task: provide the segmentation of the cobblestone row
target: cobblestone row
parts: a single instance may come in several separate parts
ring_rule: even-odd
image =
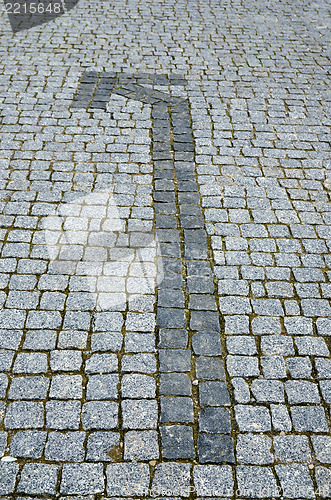
[[[169,397],[161,398],[161,423],[176,421],[177,425],[161,426],[162,457],[172,459],[195,459],[197,450],[200,463],[234,462],[232,438],[217,433],[229,434],[231,430],[230,415],[226,407],[230,405],[230,397],[226,387],[224,366],[221,358],[220,327],[214,292],[213,274],[208,258],[207,235],[205,231],[195,173],[194,150],[188,102],[184,101],[170,108],[170,117],[167,102],[153,105],[153,154],[155,174],[154,208],[156,212],[156,226],[161,244],[165,276],[159,287],[157,306],[157,325],[159,329],[160,393]],[[196,422],[194,434],[191,427],[178,424]],[[193,377],[193,406],[191,400],[192,388],[187,373]],[[190,355],[190,345],[194,359]],[[173,272],[168,277],[166,272]],[[193,433],[196,439],[194,444]]]

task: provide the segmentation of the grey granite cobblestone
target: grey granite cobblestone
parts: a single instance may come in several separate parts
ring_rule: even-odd
[[[104,498],[223,498],[234,500],[248,498],[330,498],[330,413],[331,393],[330,334],[330,148],[328,140],[328,2],[306,0],[268,4],[264,2],[157,2],[93,3],[68,1],[68,12],[54,21],[11,35],[6,12],[2,12],[0,123],[0,372],[0,496],[4,498],[95,499]],[[104,235],[113,228],[106,215],[106,194],[110,192],[122,223],[115,247]],[[131,246],[139,249],[144,266],[142,279],[140,264],[130,262]],[[156,259],[153,247],[145,245],[152,234],[161,252]]]

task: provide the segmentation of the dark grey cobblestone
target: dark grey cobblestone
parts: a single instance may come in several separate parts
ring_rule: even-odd
[[[190,459],[195,458],[194,442],[193,435],[193,431],[191,427],[182,425],[173,425],[169,426],[161,426],[162,452],[162,457],[168,459]]]

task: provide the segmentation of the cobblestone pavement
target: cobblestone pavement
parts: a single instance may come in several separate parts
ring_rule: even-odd
[[[330,305],[331,185],[329,90],[330,15],[328,1],[204,0],[81,0],[74,9],[50,23],[13,35],[3,6],[1,10],[0,81],[1,250],[0,269],[0,499],[59,498],[68,500],[122,498],[320,499],[331,498],[331,309]]]

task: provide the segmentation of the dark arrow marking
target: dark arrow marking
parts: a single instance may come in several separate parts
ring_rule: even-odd
[[[15,33],[35,27],[49,22],[54,20],[68,11],[69,11],[78,4],[79,0],[4,0],[5,9],[8,16],[13,33]]]
[[[231,435],[230,406],[231,402],[226,382],[220,338],[220,317],[214,295],[215,288],[212,268],[208,253],[207,233],[205,229],[195,168],[195,152],[188,101],[153,89],[151,84],[167,85],[168,83],[182,85],[187,82],[177,76],[173,79],[164,75],[132,75],[89,71],[84,74],[71,108],[82,108],[92,111],[96,109],[106,110],[111,93],[152,105],[152,158],[154,166],[154,203],[156,235],[160,245],[163,268],[163,278],[158,287],[157,316],[156,320],[158,341],[159,374],[161,378],[165,375],[175,383],[179,373],[191,371],[191,377],[200,379],[199,394],[201,411],[199,417],[205,432],[198,429],[197,416],[199,408],[195,403],[195,420],[188,410],[183,417],[177,406],[171,407],[174,390],[162,391],[160,423],[159,429],[162,441],[162,458],[173,459],[198,459],[200,463],[234,463],[234,444]],[[185,292],[187,298],[186,309],[180,301]],[[198,397],[196,385],[191,391]],[[169,427],[169,419],[177,425]],[[193,369],[190,359],[197,363]],[[193,428],[186,424],[192,422]],[[190,391],[183,394],[191,395]]]

